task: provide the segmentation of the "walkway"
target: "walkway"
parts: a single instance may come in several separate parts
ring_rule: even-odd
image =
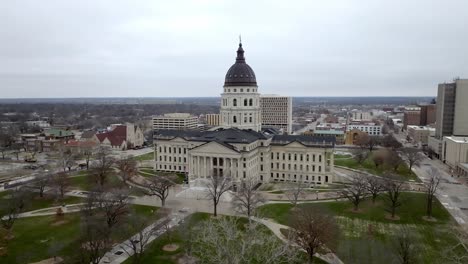
[[[186,218],[190,213],[181,213],[172,213],[167,217],[158,220],[144,229],[141,236],[140,236],[139,232],[130,238],[115,246],[109,251],[104,255],[99,264],[119,264],[123,262],[136,253],[133,249],[131,241],[139,240],[142,237],[146,237],[150,236],[146,244],[147,246],[154,240],[163,234],[169,229],[174,227],[180,224],[182,220]],[[162,223],[169,220],[169,224],[164,224]]]

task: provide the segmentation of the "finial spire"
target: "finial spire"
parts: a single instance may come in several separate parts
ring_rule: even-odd
[[[241,35],[239,35],[239,44],[242,45]]]

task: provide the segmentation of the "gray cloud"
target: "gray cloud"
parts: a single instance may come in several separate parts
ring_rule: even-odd
[[[435,95],[437,83],[450,80],[456,76],[468,76],[468,38],[466,34],[468,1],[459,0],[398,0],[392,1],[368,0],[274,1],[219,1],[213,0],[191,1],[63,1],[57,0],[27,1],[4,1],[0,13],[0,97],[90,97],[113,96],[217,96],[221,91],[225,72],[234,61],[238,33],[242,33],[247,60],[256,73],[261,92],[303,96],[377,96],[381,95],[410,96]]]

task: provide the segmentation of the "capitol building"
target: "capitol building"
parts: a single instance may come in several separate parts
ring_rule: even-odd
[[[241,42],[238,47],[236,61],[227,71],[221,96],[220,123],[219,127],[210,131],[182,130],[154,130],[155,163],[153,168],[158,171],[185,173],[190,181],[217,176],[230,177],[235,184],[240,182],[244,179],[251,179],[261,182],[295,182],[299,181],[311,184],[327,184],[334,181],[334,166],[333,153],[335,141],[334,137],[317,137],[306,135],[288,135],[275,133],[270,129],[262,130],[262,118],[260,104],[260,95],[254,71],[246,62]]]

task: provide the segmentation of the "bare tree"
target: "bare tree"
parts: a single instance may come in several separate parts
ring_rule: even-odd
[[[213,208],[214,212],[213,213],[216,218],[217,214],[217,207],[223,194],[227,192],[231,187],[231,178],[227,177],[217,176],[211,176],[208,183],[207,182],[208,194],[207,196],[213,201]]]
[[[161,201],[162,208],[163,207],[165,206],[165,202],[169,194],[169,192],[170,188],[176,184],[175,181],[175,177],[177,176],[172,175],[168,175],[166,176],[152,176],[151,178],[147,179],[147,182],[144,187],[146,187],[146,195],[158,197]]]
[[[14,136],[16,135],[13,135],[12,131],[0,128],[0,151],[2,155],[2,159],[5,159],[5,153],[9,150],[10,150],[12,145],[14,142]]]
[[[384,197],[386,198],[387,209],[386,210],[390,213],[392,218],[395,218],[396,210],[396,209],[402,205],[402,201],[401,197],[402,193],[406,189],[405,186],[406,186],[405,182],[397,180],[395,176],[391,175],[387,175],[384,179],[385,179],[385,185],[384,183],[385,193]]]
[[[451,243],[444,248],[441,252],[441,258],[446,260],[450,263],[459,264],[464,264],[468,263],[468,234],[467,230],[463,229],[462,227],[458,226],[449,232],[456,238],[454,243]]]
[[[123,242],[121,247],[123,251],[125,251],[128,256],[132,256],[131,260],[133,264],[137,264],[142,263],[142,259],[144,255],[144,251],[146,247],[150,242],[151,237],[153,236],[158,229],[159,226],[151,223],[157,220],[146,216],[144,217],[131,213],[127,221],[119,228],[119,232],[126,234],[125,237],[130,237],[129,239]]]
[[[392,148],[390,149],[395,150],[402,147],[402,144],[391,134],[387,134],[382,140],[382,145],[387,148]]]
[[[432,218],[433,205],[434,197],[436,193],[441,179],[438,173],[437,169],[434,168],[433,167],[429,173],[429,180],[423,183],[426,189],[426,201],[427,199],[426,213],[428,218]]]
[[[112,167],[116,161],[110,156],[110,152],[108,148],[102,146],[100,147],[99,147],[95,156],[96,158],[92,165],[92,170],[91,174],[94,178],[96,183],[97,183],[102,187],[106,184],[107,180],[108,177],[113,170]]]
[[[355,174],[351,176],[352,178],[350,183],[347,187],[342,190],[342,196],[348,199],[354,206],[354,211],[358,211],[359,207],[360,202],[361,203],[367,192],[367,183],[366,179],[363,175]]]
[[[34,183],[35,187],[38,188],[39,192],[39,196],[42,198],[44,195],[45,188],[51,184],[52,180],[52,176],[48,173],[42,172],[42,174],[36,177],[36,181]]]
[[[104,192],[97,196],[98,199],[97,202],[98,209],[102,211],[105,215],[107,225],[109,229],[112,229],[115,225],[119,224],[123,217],[127,215],[129,211],[129,205],[128,207],[129,199],[129,195],[127,191],[122,189],[118,190],[115,189]]]
[[[394,250],[399,259],[399,263],[404,264],[416,263],[416,253],[415,249],[414,240],[411,235],[411,231],[406,228],[401,228],[398,233],[395,239],[394,244]]]
[[[264,199],[260,193],[256,189],[258,182],[252,178],[247,180],[243,181],[242,180],[241,185],[238,189],[234,194],[234,198],[233,201],[236,211],[246,215],[250,221],[251,217],[255,212],[258,206],[264,203]]]
[[[75,164],[75,157],[71,150],[67,147],[61,144],[60,144],[58,148],[58,155],[57,164],[61,169],[62,167],[63,172],[66,172],[67,168],[70,172],[72,166]]]
[[[367,149],[370,141],[370,136],[366,133],[361,133],[357,135],[356,141],[356,145],[360,146],[361,149]]]
[[[125,183],[135,175],[136,175],[138,170],[137,166],[137,162],[132,156],[128,156],[121,159],[117,161],[117,168],[120,170],[122,179],[124,183]]]
[[[70,180],[65,172],[57,172],[52,178],[52,184],[55,188],[58,193],[59,193],[61,198],[63,198],[66,190],[70,184]]]
[[[307,186],[306,184],[300,181],[295,182],[291,183],[292,187],[290,188],[285,192],[286,196],[294,207],[295,207],[300,199],[305,197],[305,189]]]
[[[376,152],[372,155],[372,161],[373,161],[376,168],[377,168],[383,164],[384,164],[385,160],[385,153],[382,151],[380,150]]]
[[[403,158],[409,165],[409,169],[411,170],[413,166],[419,166],[420,163],[423,159],[423,157],[418,149],[410,148],[404,148],[401,153],[403,157]]]
[[[288,243],[287,245],[280,240],[268,233],[264,232],[256,222],[252,222],[248,225],[247,230],[240,229],[238,219],[233,217],[225,217],[215,220],[211,219],[203,222],[190,232],[194,232],[191,243],[191,254],[196,257],[203,257],[203,263],[212,264],[224,263],[229,264],[256,263],[267,263],[271,264],[288,263],[296,263],[298,260],[298,251]]]
[[[12,236],[11,231],[20,213],[23,212],[27,205],[30,200],[30,193],[20,188],[14,188],[10,193],[10,197],[4,201],[0,203],[0,222],[3,228],[8,231],[8,236],[10,237]]]
[[[19,161],[19,155],[21,152],[21,148],[22,148],[20,144],[16,143],[12,143],[10,147],[11,151],[12,149],[12,154],[15,155],[17,161],[18,159]]]
[[[84,214],[81,218],[81,232],[79,240],[81,246],[80,247],[81,263],[86,263],[99,264],[100,260],[104,255],[111,247],[110,235],[111,233],[105,221],[100,214],[95,214],[91,215],[89,214]]]
[[[86,144],[82,149],[82,154],[85,160],[86,164],[86,169],[89,170],[90,166],[90,162],[96,151],[96,149],[95,147],[88,144]]]
[[[354,160],[359,164],[362,164],[369,156],[369,152],[365,149],[353,149],[352,152]]]
[[[291,227],[291,237],[290,239],[306,252],[308,256],[308,263],[312,263],[314,254],[316,253],[319,248],[326,248],[330,249],[335,247],[338,240],[338,227],[334,218],[334,217],[323,212],[312,206],[305,207],[302,207],[294,212],[293,213],[290,225]]]
[[[367,185],[366,187],[368,192],[372,195],[372,203],[375,204],[376,199],[379,194],[384,190],[384,186],[383,182],[380,178],[373,176],[367,176],[365,178]]]
[[[399,155],[398,152],[394,151],[387,151],[386,156],[385,162],[389,165],[388,166],[392,167],[395,172],[397,171],[399,167],[403,162],[403,161]]]

